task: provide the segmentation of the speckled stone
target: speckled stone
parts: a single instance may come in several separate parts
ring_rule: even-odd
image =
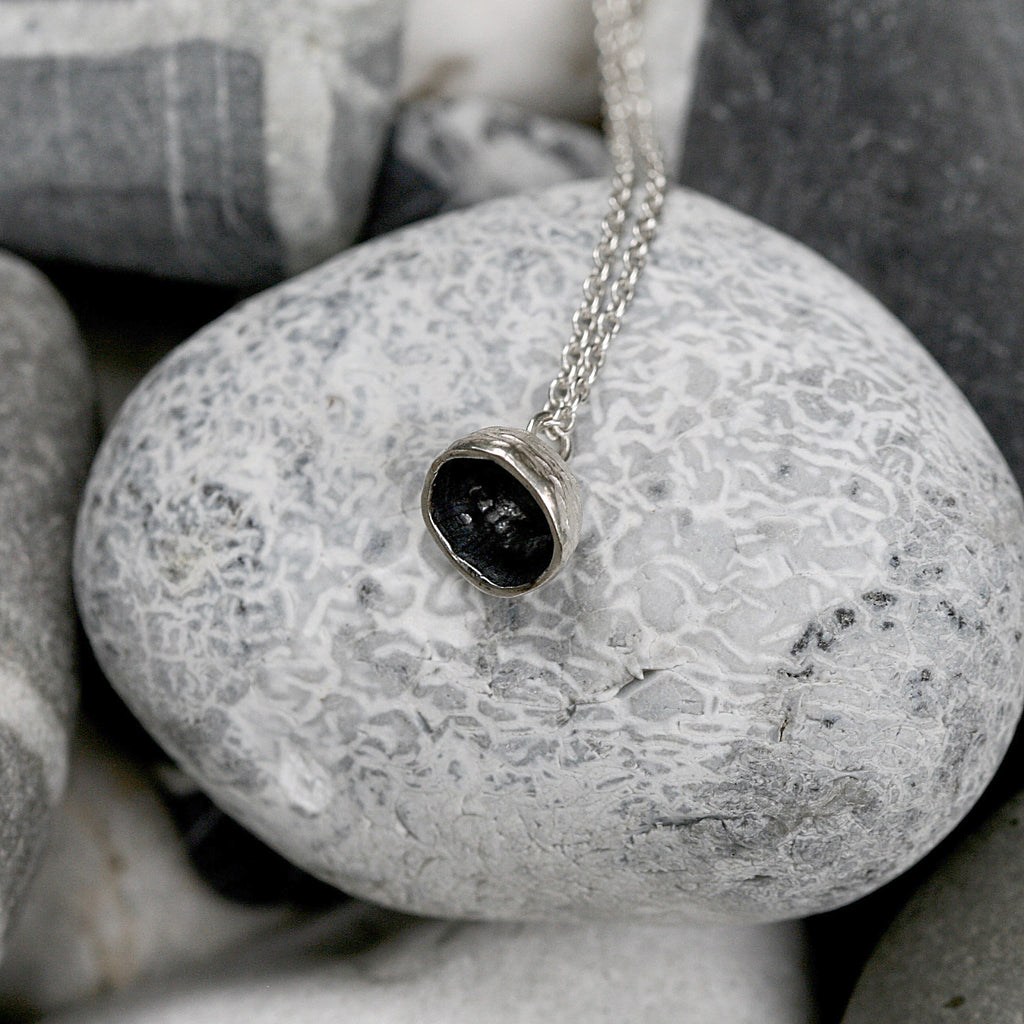
[[[1019,265],[1024,236],[1024,8],[1018,0],[980,0],[967,4],[930,0],[902,3],[891,0],[713,0],[691,118],[684,127],[688,142],[680,180],[786,231],[825,255],[879,297],[916,335],[966,393],[1010,463],[1019,482],[1024,482],[1024,335],[1020,328],[1024,281]]]
[[[67,746],[77,690],[73,669],[74,630],[70,578],[72,519],[91,450],[91,387],[82,347],[66,306],[48,282],[28,264],[0,252],[0,606],[0,941],[26,888],[39,855],[54,807],[63,795],[67,766]]]
[[[512,104],[476,98],[446,99],[423,100],[405,105],[400,111],[384,158],[363,237],[374,236],[426,217],[474,204],[479,201],[583,178],[608,175],[609,162],[604,140],[598,130],[534,114]]]
[[[1024,924],[1017,909],[1024,900],[1024,793],[1019,793],[970,835],[940,865],[902,911],[880,943],[857,986],[843,1024],[928,1024],[947,1020],[956,1024],[1020,1024],[1024,1005],[1024,964],[1020,955],[1024,944]]]
[[[665,918],[771,919],[823,910],[858,897],[909,866],[957,822],[991,776],[1019,716],[1024,678],[1024,507],[1006,465],[961,395],[896,321],[846,278],[801,247],[711,201],[674,190],[642,287],[580,426],[573,466],[585,490],[583,538],[570,566],[550,585],[518,601],[484,596],[456,576],[426,535],[418,503],[429,461],[452,440],[491,423],[523,424],[544,398],[604,206],[604,183],[588,182],[484,204],[373,241],[233,311],[170,355],[126,402],[95,464],[76,536],[76,578],[83,619],[104,670],[146,726],[226,810],[303,867],[355,894],[420,913],[505,918],[568,918],[599,914]]]
[[[260,910],[243,907],[214,893],[194,871],[166,808],[143,773],[91,730],[80,735],[73,754],[68,795],[55,817],[52,833],[38,873],[26,895],[18,924],[11,932],[8,953],[0,970],[0,1013],[16,1006],[38,1013],[136,984],[144,977],[184,973],[237,944],[297,922],[301,915],[284,907]]]
[[[0,243],[33,256],[75,260],[197,280],[246,285],[261,284],[312,265],[351,242],[363,218],[391,116],[403,0],[240,0],[214,4],[201,0],[22,0],[0,4],[0,137]]]
[[[417,923],[359,958],[259,976],[227,979],[201,985],[192,982],[173,992],[97,1005],[77,1014],[51,1019],[49,1024],[189,1024],[241,1020],[269,1024],[300,1019],[305,1024],[434,1024],[518,1024],[547,1021],[569,1024],[622,1024],[625,1020],[657,1024],[806,1024],[814,1020],[801,960],[801,935],[796,925],[721,928],[687,927],[662,928],[617,922],[592,923],[582,927],[448,923]]]

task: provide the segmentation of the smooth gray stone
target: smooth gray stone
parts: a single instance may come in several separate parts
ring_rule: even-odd
[[[566,1024],[621,1024],[627,1020],[653,1024],[812,1024],[813,1014],[802,959],[801,933],[797,925],[706,928],[699,926],[656,927],[616,922],[592,923],[580,927],[417,922],[360,957],[298,969],[276,970],[204,984],[190,983],[171,992],[97,1004],[79,1012],[48,1018],[48,1024],[203,1024],[233,1021],[272,1024],[291,1021],[313,1024],[527,1024],[551,1020]]]
[[[9,254],[0,253],[0,608],[0,942],[28,884],[65,783],[69,734],[77,693],[73,664],[74,626],[70,577],[71,536],[74,513],[92,446],[92,390],[84,355],[74,324],[61,298],[37,271]]]
[[[1019,1024],[1024,1017],[1024,922],[1017,910],[1024,901],[1024,794],[1018,794],[965,839],[939,866],[901,912],[882,939],[859,981],[843,1024],[928,1024],[947,1020],[962,1024]]]
[[[475,98],[414,101],[400,110],[381,169],[369,219],[363,229],[363,237],[374,236],[426,217],[474,204],[480,201],[572,180],[610,175],[610,164],[602,135],[594,129],[533,114],[508,103]]]
[[[812,246],[864,285],[908,326],[965,392],[1022,482],[1024,478],[1024,334],[1021,330],[1024,282],[1019,261],[1024,242],[1024,8],[1018,0],[977,0],[973,2],[869,0],[713,0],[691,116],[685,125],[687,144],[680,181],[728,202]]]
[[[151,783],[123,755],[89,729],[81,731],[74,746],[68,795],[56,812],[50,840],[36,876],[25,897],[19,920],[9,937],[8,952],[0,969],[0,1014],[13,1007],[29,1008],[37,1014],[131,986],[148,977],[183,973],[232,947],[293,924],[303,916],[289,908],[258,909],[245,907],[214,894],[189,862],[183,841]]]
[[[32,256],[75,260],[196,280],[252,286],[303,270],[351,242],[363,218],[391,114],[403,0],[242,0],[229,4],[190,0],[70,0],[21,0],[0,5],[0,196],[0,243]]]
[[[586,182],[478,205],[380,238],[236,309],[172,353],[126,402],[94,466],[76,541],[76,579],[83,620],[105,673],[150,731],[226,811],[306,869],[355,895],[422,913],[509,919],[614,916],[751,920],[810,914],[855,899],[905,869],[954,827],[989,779],[1019,718],[1024,680],[1024,506],[1007,467],[962,396],[902,327],[861,289],[809,251],[714,202],[673,190],[649,266],[582,420],[573,465],[584,487],[584,533],[571,565],[547,587],[515,601],[485,596],[457,578],[424,532],[419,493],[430,460],[452,440],[490,423],[524,424],[546,395],[606,201],[604,182]]]

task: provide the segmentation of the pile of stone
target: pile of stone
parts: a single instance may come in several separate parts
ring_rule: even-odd
[[[609,188],[588,0],[310,0],[306,1],[0,0],[0,445],[0,1022],[321,1022],[791,1024],[1019,1022],[1024,986],[1013,903],[1024,895],[1020,758],[1013,741],[1024,700],[1024,281],[1017,268],[1024,224],[1024,12],[1007,0],[981,0],[983,13],[930,0],[899,9],[885,0],[646,0],[642,13],[653,112],[673,182],[644,276],[580,422],[572,464],[585,496],[582,539],[568,568],[538,591],[510,600],[472,590],[431,543],[419,511],[424,472],[448,442],[490,424],[524,425],[543,404],[580,296]]]

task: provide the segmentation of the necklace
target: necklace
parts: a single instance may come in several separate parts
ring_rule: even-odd
[[[612,189],[580,305],[572,316],[572,335],[562,351],[560,370],[549,386],[547,402],[524,429],[488,426],[454,442],[429,466],[422,493],[422,511],[429,532],[456,569],[476,587],[491,594],[512,597],[534,590],[552,578],[566,563],[578,543],[582,521],[580,484],[568,466],[579,406],[586,401],[632,298],[657,227],[667,188],[662,154],[656,140],[643,78],[644,60],[637,0],[593,0],[604,118],[613,166]],[[638,172],[643,174],[643,193],[635,212]]]

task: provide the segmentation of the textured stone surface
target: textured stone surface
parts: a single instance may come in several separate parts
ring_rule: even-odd
[[[965,5],[929,0],[901,4],[892,0],[713,0],[681,180],[727,201],[811,245],[865,285],[908,325],[964,390],[1013,467],[1019,481],[1024,481],[1024,336],[1019,328],[1024,296],[1020,259],[1024,238],[1024,10],[1018,0],[983,0]]]
[[[533,114],[508,103],[472,98],[423,100],[405,105],[399,113],[381,169],[370,213],[362,233],[367,238],[420,219],[502,195],[536,189],[570,180],[608,175],[609,165],[603,137],[594,129]]]
[[[417,1024],[421,1022],[517,1024],[556,1020],[565,1024],[620,1024],[625,1020],[651,1024],[808,1024],[813,1018],[802,968],[800,932],[792,924],[741,928],[655,927],[608,922],[576,927],[429,923],[414,924],[370,953],[351,960],[262,976],[237,978],[115,1004],[106,1003],[66,1017],[59,1022],[118,1024],[202,1024],[238,1020],[266,1024],[299,1019],[305,1024]]]
[[[91,449],[91,388],[81,344],[65,305],[47,281],[29,265],[0,252],[0,605],[0,940],[30,878],[56,803],[61,799],[66,775],[68,735],[78,689],[73,674],[73,617],[70,580],[72,518]]]
[[[419,491],[430,459],[453,439],[496,421],[522,425],[543,400],[604,205],[604,184],[589,182],[481,205],[372,242],[231,312],[167,358],[126,403],[95,464],[75,546],[79,603],[100,664],[142,720],[224,808],[304,867],[354,893],[422,913],[567,918],[588,913],[761,919],[808,913],[853,899],[905,868],[954,826],[991,775],[1020,714],[1024,509],[1009,472],[969,407],[924,351],[869,297],[809,252],[710,201],[674,191],[643,285],[581,424],[573,466],[584,487],[584,530],[575,559],[553,583],[519,601],[486,597],[458,579],[428,539],[419,512]]]
[[[1024,844],[1021,833],[1024,816],[1024,794],[1018,794],[957,847],[909,902],[880,943],[860,980],[843,1024],[927,1024],[946,1020],[962,1024],[1018,1024],[1024,1017],[1024,965],[1020,954],[1024,944],[1024,923],[1016,910],[1024,899]]]
[[[0,4],[0,120],[0,242],[34,256],[57,257],[203,280],[250,285],[274,279],[316,263],[351,241],[363,217],[391,112],[402,0],[234,0],[229,4],[189,0],[23,0]]]
[[[80,736],[74,753],[68,796],[56,815],[48,847],[35,880],[26,895],[20,919],[10,936],[8,953],[0,970],[0,1011],[17,1005],[40,1012],[129,986],[145,976],[179,973],[242,941],[297,921],[297,914],[284,908],[251,910],[215,895],[194,871],[168,813],[144,775],[92,732]]]

